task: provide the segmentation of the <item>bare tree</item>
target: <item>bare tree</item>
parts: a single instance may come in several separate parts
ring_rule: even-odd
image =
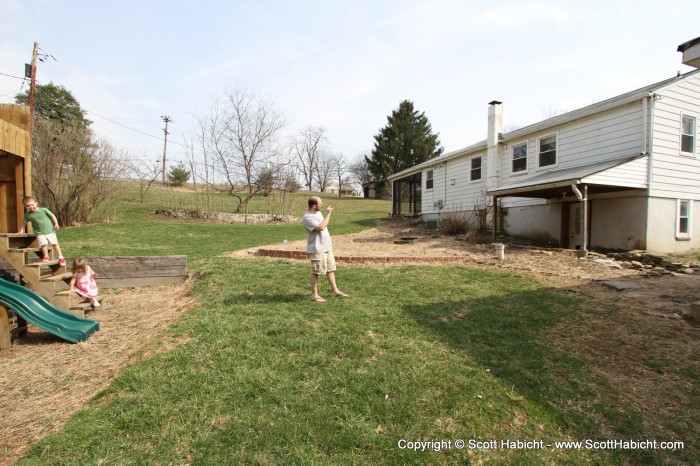
[[[324,192],[331,179],[333,173],[334,157],[332,153],[323,148],[316,151],[316,165],[314,171],[314,177],[320,192]]]
[[[361,155],[357,161],[349,165],[348,169],[352,175],[352,179],[357,191],[363,194],[364,190],[364,186],[368,183],[370,183],[373,181],[373,177],[369,170],[368,165],[366,161],[366,156]]]
[[[257,182],[270,162],[278,156],[277,135],[284,125],[283,116],[275,110],[270,102],[261,100],[249,91],[235,89],[221,102],[215,102],[210,110],[209,115],[199,120],[201,143],[203,152],[216,160],[216,169],[224,183],[223,190],[240,200],[235,212],[241,212],[252,198],[260,192]],[[243,194],[238,194],[242,188]]]
[[[57,215],[59,222],[63,225],[74,225],[91,222],[99,207],[103,215],[108,215],[111,202],[116,199],[117,189],[116,179],[124,172],[124,155],[104,140],[97,140],[90,129],[77,125],[63,125],[58,121],[38,119],[34,123],[32,146],[32,177],[34,193],[39,201]]]
[[[292,138],[292,148],[296,155],[299,161],[299,169],[303,175],[304,181],[309,191],[311,191],[316,172],[318,165],[318,159],[321,154],[321,149],[324,142],[327,142],[326,129],[319,127],[307,126],[299,132],[297,137]],[[324,186],[322,185],[318,188],[323,191]]]
[[[125,166],[138,181],[139,183],[139,187],[140,203],[144,203],[145,196],[153,183],[154,183],[161,173],[161,160],[159,159],[148,161],[143,160],[137,161],[130,161],[125,162]]]
[[[338,181],[338,196],[341,197],[343,188],[344,181],[348,180],[344,177],[348,169],[348,162],[343,154],[337,153],[331,160],[331,164],[332,172],[335,177]]]
[[[209,159],[207,152],[203,151],[201,164],[195,154],[195,145],[192,140],[188,141],[185,137],[184,142],[185,154],[191,175],[192,183],[192,187],[195,198],[197,217],[209,217],[212,212],[212,207],[211,182],[210,178],[211,174]]]

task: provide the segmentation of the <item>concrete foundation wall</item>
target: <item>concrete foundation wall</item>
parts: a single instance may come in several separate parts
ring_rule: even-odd
[[[649,252],[664,253],[684,253],[693,250],[700,249],[700,201],[694,201],[691,216],[691,235],[689,239],[676,239],[677,207],[677,199],[653,198],[649,198],[649,204],[650,220],[648,228],[648,234],[647,249]]]
[[[589,243],[591,247],[598,247],[629,250],[638,249],[646,249],[646,205],[647,199],[643,197],[635,198],[599,199],[592,199],[590,204],[591,212],[590,238]]]
[[[561,224],[561,204],[534,205],[525,207],[511,207],[503,210],[503,229],[506,234],[541,240],[549,241],[555,244],[560,244]]]

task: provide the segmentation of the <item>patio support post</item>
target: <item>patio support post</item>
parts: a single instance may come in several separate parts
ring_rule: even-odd
[[[583,185],[583,200],[582,198],[583,205],[582,212],[583,218],[582,224],[583,230],[582,234],[583,240],[583,244],[582,248],[584,252],[583,253],[583,257],[586,257],[587,253],[587,245],[588,241],[587,234],[588,227],[587,220],[588,215],[587,214],[588,209],[587,194],[587,185]]]
[[[497,200],[497,196],[493,196],[492,215],[492,222],[493,226],[492,231],[493,229],[492,236],[493,242],[496,242],[496,239],[498,227],[498,221]]]

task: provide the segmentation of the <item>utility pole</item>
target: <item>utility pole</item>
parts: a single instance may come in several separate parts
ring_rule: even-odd
[[[168,133],[169,135],[168,128],[168,123],[173,121],[170,117],[166,115],[161,116],[161,117],[165,123],[164,134],[164,146],[162,164],[162,181],[165,185],[166,179],[166,159],[167,139]]]
[[[32,60],[30,70],[30,81],[29,104],[30,110],[29,133],[29,146],[28,151],[31,155],[31,150],[35,104],[36,84],[36,65],[38,50],[38,42],[34,43]],[[32,195],[31,176],[31,156],[28,155],[22,160],[24,177],[23,183],[24,187],[24,195]],[[18,211],[21,212],[20,203],[19,196],[18,199]]]
[[[34,42],[33,55],[31,65],[30,90],[29,95],[30,119],[33,123],[34,112],[35,106],[36,81],[36,65],[38,50],[38,43]]]

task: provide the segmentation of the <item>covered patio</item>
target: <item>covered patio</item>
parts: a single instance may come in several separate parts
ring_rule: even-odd
[[[421,196],[422,174],[418,172],[403,178],[393,181],[392,186],[393,191],[392,216],[418,216],[421,212]]]
[[[559,232],[560,247],[581,250],[583,256],[591,246],[592,209],[593,205],[591,198],[606,194],[626,192],[630,197],[646,195],[648,158],[644,153],[635,156],[557,171],[547,172],[530,178],[522,182],[502,186],[497,189],[487,191],[486,195],[493,197],[492,227],[494,242],[498,232],[503,229],[499,221],[502,217],[498,201],[508,197],[545,199],[561,206]]]

